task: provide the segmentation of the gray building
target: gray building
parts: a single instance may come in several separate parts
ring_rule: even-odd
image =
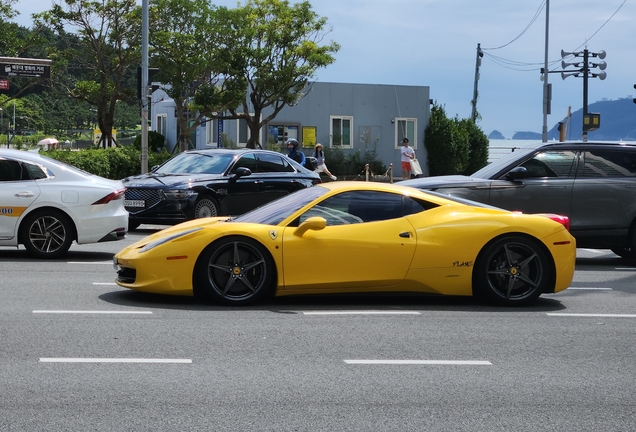
[[[270,143],[284,146],[286,139],[295,138],[302,143],[306,154],[310,154],[318,141],[326,147],[338,145],[345,152],[376,150],[378,156],[388,168],[392,163],[394,177],[401,177],[400,158],[401,141],[404,137],[408,138],[422,167],[424,175],[428,175],[427,153],[424,143],[424,131],[430,119],[430,92],[428,86],[407,86],[316,82],[309,87],[306,95],[295,106],[283,108],[276,117],[261,130],[258,140],[265,149]],[[196,148],[213,148],[227,144],[244,147],[249,137],[249,131],[244,121],[210,119],[198,127],[192,137],[192,141]],[[167,150],[173,150],[177,140],[177,126],[174,102],[160,89],[153,93],[151,129],[165,135]],[[267,116],[272,110],[265,110],[262,116]]]

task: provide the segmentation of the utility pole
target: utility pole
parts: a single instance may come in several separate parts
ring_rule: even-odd
[[[549,0],[546,0],[546,13],[545,36],[545,46],[544,69],[545,73],[543,75],[543,115],[542,138],[542,142],[545,143],[548,141],[548,127],[547,122],[548,114],[550,114],[550,108],[551,96],[550,85],[548,82],[548,50],[549,42],[548,44],[549,34]]]
[[[483,52],[480,47],[480,43],[478,43],[477,48],[474,86],[473,98],[471,102],[472,107],[471,118],[474,124],[476,122],[477,114],[476,103],[477,105],[478,90],[479,70],[481,62],[481,58],[483,57]]]
[[[568,63],[562,60],[562,67],[564,70],[560,73],[564,81],[568,76],[583,77],[583,92],[582,141],[586,142],[588,137],[588,132],[596,130],[600,127],[600,113],[588,113],[588,77],[603,79],[608,75],[604,71],[607,66],[606,62],[602,61],[598,63],[589,62],[590,57],[595,58],[597,57],[602,60],[606,57],[606,53],[602,50],[597,53],[589,52],[587,48],[580,52],[566,52],[562,49],[561,54],[562,58],[571,55],[584,58],[582,62]],[[591,68],[599,67],[600,72],[592,72]],[[578,70],[566,70],[568,66],[574,66]]]
[[[142,43],[141,72],[141,120],[142,124],[141,145],[141,174],[148,173],[148,106],[149,102],[148,91],[148,43],[149,23],[148,0],[142,0]]]

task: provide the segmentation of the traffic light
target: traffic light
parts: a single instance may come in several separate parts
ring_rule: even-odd
[[[636,105],[636,98],[634,98],[633,101]],[[634,89],[636,89],[636,84],[634,84]]]

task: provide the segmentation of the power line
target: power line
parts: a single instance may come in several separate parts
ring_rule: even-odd
[[[541,4],[533,17],[529,23],[520,34],[509,42],[505,44],[498,47],[488,48],[481,48],[484,50],[494,50],[503,48],[511,44],[517,40],[526,33],[526,32],[532,25],[536,20],[545,6],[547,0],[543,0]]]
[[[495,63],[504,68],[517,71],[526,72],[533,72],[539,70],[543,67],[543,63],[538,62],[536,63],[521,62],[507,59],[484,51],[484,55],[491,59]],[[509,42],[498,47],[488,48],[482,48],[483,51],[501,49],[511,44],[519,39],[531,26],[536,20],[544,8],[547,0],[543,0],[529,23],[520,34]],[[585,45],[603,29],[613,18],[617,14],[627,1],[628,0],[624,0],[619,6],[601,26],[589,37],[580,45],[571,51],[576,51]],[[560,58],[549,62],[549,66],[559,65],[562,59]]]

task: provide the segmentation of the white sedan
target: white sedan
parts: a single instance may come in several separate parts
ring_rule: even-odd
[[[125,189],[121,182],[93,175],[35,152],[16,150],[0,149],[0,246],[13,246],[24,245],[31,256],[38,258],[56,258],[67,252],[74,240],[79,244],[125,239],[128,228],[128,212],[124,209],[123,200]]]

